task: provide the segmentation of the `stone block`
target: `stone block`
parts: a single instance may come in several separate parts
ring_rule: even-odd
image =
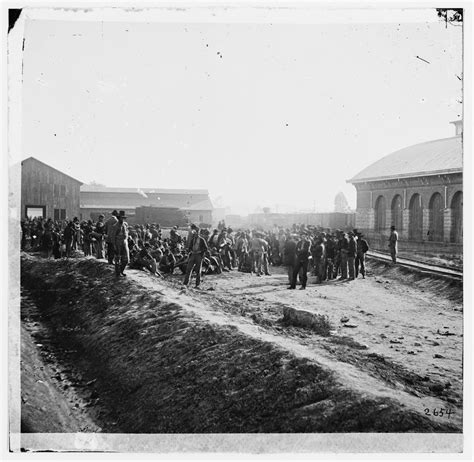
[[[284,317],[283,320],[285,323],[300,327],[305,327],[317,331],[317,332],[325,335],[329,335],[331,326],[327,316],[314,313],[309,311],[285,306],[283,309],[283,313]]]

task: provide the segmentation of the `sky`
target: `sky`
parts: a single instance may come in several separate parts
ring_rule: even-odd
[[[352,208],[356,207],[355,188],[346,182],[366,166],[393,151],[419,142],[454,136],[454,128],[449,122],[461,118],[462,77],[462,27],[448,26],[438,20],[435,10],[367,11],[354,22],[350,13],[335,23],[298,19],[298,24],[281,21],[213,22],[184,20],[176,22],[132,20],[132,14],[113,21],[28,19],[25,24],[22,97],[22,158],[33,156],[84,182],[96,182],[109,186],[208,189],[215,206],[230,207],[230,212],[244,214],[269,206],[273,211],[332,211],[336,194],[342,190]]]

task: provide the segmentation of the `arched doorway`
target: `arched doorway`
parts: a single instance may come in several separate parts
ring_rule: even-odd
[[[375,231],[382,231],[385,229],[386,223],[386,212],[385,197],[383,196],[379,196],[376,201],[375,206]]]
[[[400,195],[396,195],[393,199],[392,201],[391,208],[391,213],[392,225],[399,231],[403,229],[403,215],[402,202],[402,198]]]
[[[442,242],[444,235],[444,206],[442,197],[440,193],[434,193],[430,200],[429,207],[429,231],[428,240],[438,242]]]
[[[462,243],[463,237],[463,193],[459,190],[453,197],[451,204],[451,242],[458,243]]]
[[[418,241],[422,240],[422,236],[423,232],[422,230],[423,218],[423,214],[422,199],[420,195],[416,193],[412,197],[410,201],[409,208],[409,239]]]

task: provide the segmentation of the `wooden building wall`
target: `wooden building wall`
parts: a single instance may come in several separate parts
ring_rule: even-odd
[[[57,170],[33,158],[28,158],[22,162],[21,197],[21,219],[26,218],[26,213],[27,207],[35,206],[44,208],[44,217],[55,219],[55,210],[64,212],[59,212],[59,219],[65,218],[70,219],[76,216],[79,217],[80,209],[80,182]]]

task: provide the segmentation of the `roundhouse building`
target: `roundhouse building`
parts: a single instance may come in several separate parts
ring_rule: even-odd
[[[461,254],[463,233],[463,192],[462,173],[463,169],[462,146],[462,121],[455,121],[455,137],[425,142],[402,149],[386,156],[364,169],[348,181],[355,186],[357,193],[356,227],[364,232],[370,239],[372,247],[387,251],[387,241],[391,225],[395,226],[399,234],[400,250],[434,254]]]

